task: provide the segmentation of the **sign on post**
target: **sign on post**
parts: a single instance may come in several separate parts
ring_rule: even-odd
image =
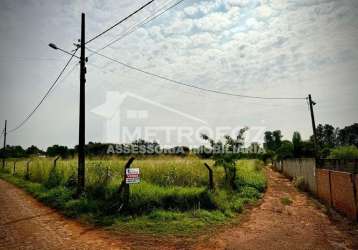
[[[139,183],[140,181],[140,172],[139,168],[127,168],[126,170],[126,174],[125,178],[126,184],[132,184]]]

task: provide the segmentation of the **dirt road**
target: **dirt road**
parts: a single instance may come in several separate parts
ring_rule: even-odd
[[[254,208],[242,217],[242,224],[226,228],[222,228],[213,233],[201,236],[197,239],[186,239],[170,237],[163,238],[133,235],[117,234],[85,226],[77,222],[65,218],[53,210],[42,205],[24,192],[10,184],[0,180],[0,249],[358,249],[358,229],[342,219],[331,221],[325,213],[309,198],[295,189],[288,180],[271,170],[267,170],[269,181],[269,187],[261,205]],[[280,198],[287,197],[293,202],[289,205],[283,205]]]
[[[290,181],[278,173],[270,169],[267,169],[268,183],[268,189],[261,205],[252,209],[240,225],[224,230],[212,237],[204,239],[194,248],[201,249],[263,249],[267,250],[288,249],[320,249],[324,250],[333,249],[358,249],[358,227],[354,225],[344,219],[336,214],[333,214],[330,219],[324,211],[324,207],[303,193],[297,191]],[[289,205],[283,205],[289,203],[287,198],[293,202]]]

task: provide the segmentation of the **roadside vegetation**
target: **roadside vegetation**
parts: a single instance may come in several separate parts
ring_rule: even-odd
[[[263,162],[258,160],[237,160],[232,166],[236,172],[233,180],[235,184],[235,188],[228,188],[225,170],[221,165],[215,165],[215,160],[207,159],[201,159],[193,155],[183,157],[177,156],[147,156],[135,160],[132,166],[140,168],[141,174],[141,183],[130,185],[130,194],[128,206],[124,209],[120,205],[122,197],[117,192],[123,178],[124,166],[128,158],[111,157],[104,159],[88,159],[86,163],[86,193],[80,197],[76,197],[77,168],[77,161],[72,159],[57,160],[56,167],[53,167],[54,158],[46,158],[18,159],[14,166],[14,160],[7,159],[5,168],[1,169],[0,177],[22,188],[44,203],[57,209],[67,216],[80,219],[86,222],[111,228],[115,230],[128,230],[152,233],[165,233],[184,234],[197,232],[205,226],[226,223],[239,212],[243,210],[246,204],[254,203],[261,197],[266,187],[266,180],[262,170]],[[215,190],[209,190],[208,185],[208,172],[204,165],[204,162],[213,167]]]

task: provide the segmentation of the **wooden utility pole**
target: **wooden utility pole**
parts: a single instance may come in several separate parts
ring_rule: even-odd
[[[83,193],[85,185],[85,84],[86,80],[85,76],[86,72],[86,68],[85,63],[86,63],[85,52],[85,15],[86,14],[82,13],[81,20],[81,32],[80,47],[81,51],[80,60],[80,96],[79,119],[79,134],[78,157],[78,181],[77,192],[79,196],[82,192]]]
[[[313,136],[315,156],[315,157],[317,163],[318,155],[317,139],[316,130],[315,119],[314,115],[313,106],[317,104],[312,100],[311,94],[309,94],[308,97],[310,109],[311,119],[312,122]]]
[[[3,149],[3,153],[2,166],[3,170],[5,168],[5,164],[6,150],[6,144],[7,128],[7,120],[5,120],[4,134]]]

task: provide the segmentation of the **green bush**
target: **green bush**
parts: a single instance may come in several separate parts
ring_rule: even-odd
[[[358,149],[356,146],[352,145],[353,146],[345,146],[339,147],[332,149],[330,154],[328,158],[333,159],[340,159],[345,160],[358,159]]]
[[[48,179],[45,183],[45,185],[47,188],[51,188],[56,187],[60,185],[64,178],[63,174],[58,170],[54,167],[53,167],[49,173]]]

